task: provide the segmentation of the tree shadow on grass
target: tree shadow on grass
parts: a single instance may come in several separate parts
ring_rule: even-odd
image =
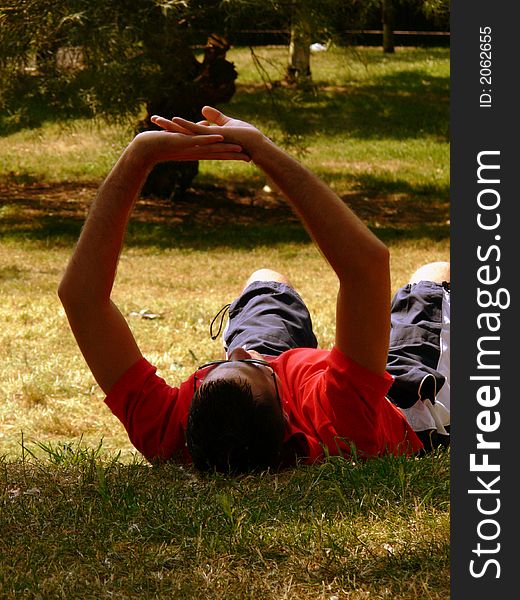
[[[276,122],[287,136],[310,136],[318,134],[326,136],[347,136],[351,138],[371,140],[402,140],[426,137],[433,137],[445,142],[449,142],[449,77],[434,76],[423,70],[408,70],[373,78],[373,83],[366,85],[352,84],[340,85],[328,84],[317,88],[316,93],[296,93],[291,89],[277,88],[270,93],[265,89],[256,87],[244,88],[233,99],[228,111],[254,123]]]
[[[206,250],[223,247],[246,250],[261,246],[285,244],[309,244],[310,238],[291,208],[279,197],[248,188],[225,187],[207,184],[190,190],[184,199],[174,202],[151,198],[143,198],[137,203],[130,222],[125,242],[126,247],[180,248]],[[76,242],[88,211],[88,205],[95,196],[97,188],[94,184],[58,184],[54,185],[0,187],[0,240],[20,242],[30,241],[55,246],[71,246]],[[449,207],[442,194],[436,195],[411,188],[405,192],[353,191],[342,198],[356,213],[382,240],[431,238],[444,239],[449,236]]]
[[[443,77],[435,76],[425,70],[415,69],[399,71],[371,78],[370,83],[320,81],[314,91],[304,92],[281,86],[269,91],[262,85],[242,85],[237,81],[237,91],[230,104],[220,108],[261,126],[269,121],[275,122],[287,136],[324,134],[322,135],[348,135],[353,138],[366,139],[395,139],[400,140],[425,136],[432,136],[449,141],[449,76]],[[22,129],[40,127],[45,121],[65,123],[69,119],[92,116],[84,108],[71,106],[66,110],[56,108],[29,94],[21,94],[15,111],[0,118],[0,135],[9,135]]]
[[[9,92],[8,107],[0,115],[0,136],[5,136],[16,133],[25,129],[37,129],[47,122],[65,124],[69,121],[80,118],[93,118],[93,113],[81,100],[82,96],[81,91],[73,82],[66,82],[62,80],[53,82],[56,87],[57,97],[53,103],[41,96],[42,92],[40,88],[45,86],[41,78],[33,75],[29,75],[19,80],[17,88]]]
[[[174,202],[155,198],[143,198],[135,205],[124,244],[128,247],[142,247],[208,249],[222,247],[249,249],[258,245],[288,243],[307,243],[309,238],[296,217],[286,204],[272,199],[266,195],[259,195],[252,191],[239,191],[210,185],[191,189],[183,199]],[[96,195],[97,185],[88,184],[67,184],[0,187],[0,240],[41,242],[58,246],[70,246],[76,242],[88,212],[88,206]]]
[[[449,78],[433,76],[425,71],[415,70],[389,74],[378,78],[373,85],[365,86],[350,93],[348,104],[345,108],[349,123],[349,136],[364,139],[385,139],[390,138],[399,140],[429,136],[436,137],[443,141],[449,142]]]

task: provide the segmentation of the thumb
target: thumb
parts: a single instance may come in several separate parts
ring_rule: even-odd
[[[203,115],[207,120],[212,122],[220,126],[224,125],[231,119],[216,108],[209,106],[204,106],[201,111]]]

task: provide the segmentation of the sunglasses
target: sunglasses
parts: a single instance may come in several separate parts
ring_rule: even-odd
[[[240,359],[238,360],[219,360],[206,363],[198,367],[194,374],[194,393],[196,392],[198,383],[200,384],[203,380],[205,375],[207,375],[210,371],[205,372],[202,376],[198,376],[199,371],[203,370],[209,367],[215,367],[227,363],[240,363],[253,364],[269,368],[273,377],[278,403],[281,404],[275,371],[270,364],[266,361],[258,359]]]

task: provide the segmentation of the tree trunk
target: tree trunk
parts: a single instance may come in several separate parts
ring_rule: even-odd
[[[235,81],[237,74],[233,64],[225,59],[229,46],[225,38],[212,34],[208,39],[202,64],[195,60],[195,69],[191,61],[185,65],[192,74],[183,81],[172,86],[171,82],[164,86],[165,93],[156,97],[147,103],[147,117],[139,124],[138,131],[159,129],[150,121],[151,115],[158,114],[167,118],[178,116],[194,121],[202,119],[201,109],[206,105],[215,106],[229,101],[235,92]],[[150,195],[172,199],[182,197],[198,173],[198,161],[178,161],[158,164],[150,173],[141,192],[143,196]]]
[[[382,0],[382,14],[383,36],[383,49],[384,53],[394,53],[395,49],[394,42],[394,29],[395,13],[393,0]]]
[[[302,10],[296,9],[294,13],[291,28],[291,36],[289,48],[289,52],[288,65],[286,75],[286,80],[289,84],[301,87],[309,86],[312,82],[310,63],[311,27],[309,22]]]

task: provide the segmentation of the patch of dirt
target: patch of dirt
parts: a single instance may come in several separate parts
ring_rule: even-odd
[[[253,223],[276,224],[280,222],[299,222],[290,207],[279,194],[242,186],[218,186],[201,184],[188,190],[182,199],[168,200],[151,197],[141,198],[135,206],[131,219],[139,222],[189,224],[216,226],[224,224],[249,224]],[[39,221],[44,218],[60,221],[84,221],[90,204],[97,194],[98,185],[94,183],[21,184],[0,182],[0,218],[17,221],[30,220]],[[439,226],[449,225],[449,201],[435,201],[429,196],[413,197],[409,194],[351,192],[343,195],[343,199],[365,223],[373,227],[405,229],[422,225]]]
[[[450,208],[448,200],[441,200],[422,195],[416,196],[406,193],[368,194],[364,193],[351,193],[343,196],[344,200],[355,213],[366,223],[376,228],[380,227],[402,229],[415,228],[420,226],[443,227],[450,225]]]
[[[265,223],[288,219],[297,220],[288,206],[280,197],[266,193],[262,190],[204,185],[189,189],[181,199],[170,200],[151,197],[143,197],[136,203],[132,216],[132,220],[151,223],[163,222],[213,225],[228,223],[244,224],[260,219]],[[21,184],[5,184],[0,184],[0,216],[4,215],[17,221],[25,219],[37,221],[44,217],[53,217],[60,220],[84,220],[91,202],[96,198],[98,185],[93,183]]]

